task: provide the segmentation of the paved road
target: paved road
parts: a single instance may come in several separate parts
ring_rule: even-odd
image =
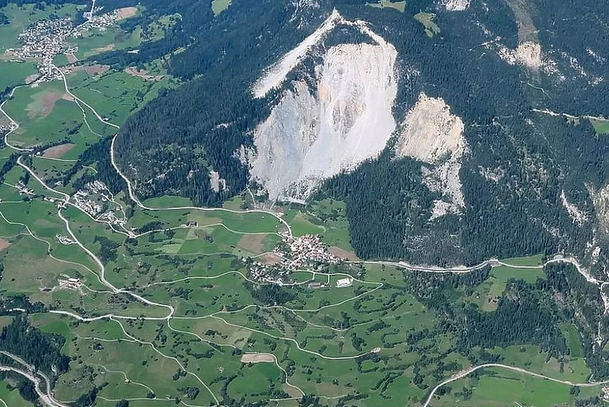
[[[0,365],[0,371],[11,371],[19,374],[25,377],[32,382],[35,384],[35,390],[42,401],[49,407],[68,407],[68,406],[58,401],[53,397],[49,378],[42,372],[37,370],[19,357],[8,352],[4,351],[0,351],[0,353],[12,359],[16,362],[24,366],[27,370],[17,368],[10,366]],[[46,392],[42,391],[40,388],[41,377],[44,379],[46,387]]]
[[[430,404],[435,394],[441,387],[450,383],[461,379],[480,369],[487,368],[501,368],[517,372],[539,378],[566,385],[582,387],[595,387],[609,383],[609,380],[605,381],[588,383],[576,383],[566,380],[557,379],[533,372],[520,368],[507,365],[492,363],[479,365],[458,373],[454,375],[450,378],[442,382],[433,388],[423,407],[428,407]]]
[[[535,266],[521,266],[505,263],[495,259],[490,259],[472,267],[438,268],[440,267],[411,265],[404,262],[364,262],[391,265],[411,270],[432,273],[469,273],[487,266],[496,266],[501,265],[506,267],[540,269],[548,264],[561,262],[573,264],[581,275],[585,277],[588,282],[599,285],[605,302],[605,311],[607,311],[609,302],[601,289],[609,282],[599,281],[584,270],[575,259],[567,257],[557,257],[541,265]],[[150,207],[142,204],[136,195],[132,183],[118,167],[115,157],[115,144],[118,133],[112,139],[110,152],[111,162],[117,172],[126,182],[130,198],[141,208],[150,211],[181,210],[220,211],[239,214],[248,213],[265,213],[274,217],[285,226],[291,236],[292,232],[289,224],[274,212],[260,209],[254,210],[233,210],[222,208],[204,208],[192,206],[168,207]],[[582,387],[591,387],[609,383],[609,381],[594,383],[574,383],[564,380],[556,379],[520,368],[501,364],[482,364],[458,373],[435,386],[423,407],[428,407],[438,389],[447,384],[463,378],[476,371],[483,368],[501,368],[567,385],[576,385]],[[114,293],[123,292],[146,304],[163,307],[169,310],[169,314],[164,317],[143,317],[147,320],[171,320],[175,311],[173,307],[169,305],[152,302],[134,293],[117,288],[105,279],[105,268],[100,259],[80,242],[71,230],[69,222],[59,210],[58,214],[65,224],[67,230],[77,245],[90,256],[100,269],[100,281]],[[45,394],[40,388],[41,378],[31,373],[35,370],[22,360],[14,355],[7,355],[26,367],[28,371],[8,366],[0,366],[0,370],[10,370],[22,375],[35,383],[37,392],[44,403],[51,407],[68,407],[52,398],[49,379],[42,373],[36,373],[45,379],[47,390]],[[93,321],[105,318],[110,318],[119,323],[125,335],[139,343],[154,346],[129,335],[118,320],[129,318],[108,314],[100,317],[86,318],[71,312],[54,310],[50,313],[66,315],[81,321]],[[99,121],[118,130],[119,126],[105,120],[88,104],[72,93],[69,89],[66,77],[61,72],[66,92],[74,98],[75,102],[88,108],[96,117]],[[49,187],[28,167],[18,159],[18,164],[31,174],[43,187],[63,197],[66,204],[69,204],[70,197],[66,194]],[[4,136],[4,143],[12,149],[26,153],[31,150],[19,148],[10,144],[6,138],[20,126],[2,109],[5,102],[0,107],[0,112],[4,113],[13,124],[14,129]],[[301,348],[292,338],[276,337],[278,339],[288,340],[294,342],[297,348],[304,352],[311,353],[317,356],[336,360],[357,358],[362,355],[332,358]],[[215,315],[210,317],[223,320],[227,324],[246,329],[250,328],[231,324]],[[177,359],[163,354],[155,349],[162,356],[180,363]],[[210,392],[214,398],[218,402],[209,388],[201,382]],[[267,335],[263,331],[251,330]],[[288,383],[287,384],[294,387],[302,392],[299,388]],[[279,364],[275,361],[279,368],[283,370]]]
[[[239,214],[254,213],[262,213],[270,215],[274,217],[286,227],[290,236],[292,236],[292,230],[289,224],[280,216],[274,212],[262,209],[242,210],[234,210],[223,208],[210,208],[191,206],[165,207],[150,207],[141,203],[134,190],[131,180],[124,174],[116,163],[115,154],[115,142],[118,136],[118,133],[113,137],[110,149],[111,163],[119,175],[126,182],[130,198],[140,208],[151,211],[174,210],[193,210],[213,212],[223,212]]]

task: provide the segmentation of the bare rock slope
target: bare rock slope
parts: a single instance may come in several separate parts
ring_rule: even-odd
[[[267,190],[271,199],[304,201],[322,180],[353,169],[365,160],[375,157],[384,149],[396,126],[392,113],[392,108],[397,92],[395,65],[397,53],[393,46],[371,31],[361,22],[347,22],[335,11],[328,20],[313,34],[297,47],[297,51],[290,51],[254,85],[254,95],[260,97],[284,81],[284,77],[294,66],[294,61],[302,58],[304,50],[313,46],[312,39],[318,41],[338,23],[357,27],[363,33],[368,35],[371,41],[357,44],[341,44],[329,48],[323,57],[323,63],[316,67],[312,87],[301,81],[294,82],[284,93],[266,121],[259,125],[254,134],[254,142],[257,152],[255,158],[250,162],[252,178],[262,183]]]
[[[466,144],[463,135],[464,125],[461,119],[450,112],[450,108],[442,99],[429,97],[425,94],[421,94],[416,104],[407,116],[402,126],[396,148],[397,157],[410,157],[431,165],[422,168],[425,183],[430,190],[442,193],[442,200],[434,201],[434,210],[432,219],[449,213],[457,213],[465,206],[459,174],[462,158],[466,148]]]

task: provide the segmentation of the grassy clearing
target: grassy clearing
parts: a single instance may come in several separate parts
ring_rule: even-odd
[[[14,387],[16,383],[14,383],[10,380],[5,380],[0,382],[0,398],[5,402],[7,406],[11,407],[15,406],[24,407],[34,407],[34,404],[23,399],[19,393],[18,389]],[[11,387],[8,387],[10,381]]]
[[[354,251],[350,243],[349,228],[349,223],[346,214],[346,204],[341,201],[330,199],[324,199],[311,204],[312,217],[311,222],[315,224],[323,226],[322,240],[330,246],[335,246],[348,252],[354,253]]]
[[[62,95],[64,91],[63,84],[59,81],[52,81],[40,84],[21,87],[15,91],[11,100],[5,104],[4,109],[14,120],[24,125],[33,119],[43,117],[43,101],[46,95],[58,93]],[[48,115],[48,111],[45,115]]]
[[[11,143],[22,146],[33,146],[56,142],[66,139],[71,140],[76,146],[63,158],[74,159],[86,148],[86,143],[93,143],[98,141],[99,137],[90,132],[84,123],[81,109],[73,102],[66,99],[63,85],[59,80],[45,83],[35,87],[29,86],[16,89],[14,96],[5,106],[6,112],[16,121],[20,124],[20,128],[9,136]]]
[[[85,31],[82,36],[73,41],[78,47],[78,52],[75,54],[78,59],[84,59],[106,51],[123,49],[127,48],[136,47],[141,44],[141,27],[129,33],[123,30],[118,26],[114,26],[102,31]]]
[[[31,62],[10,62],[0,61],[0,90],[3,90],[8,87],[13,87],[21,84],[25,84],[26,78],[31,75],[38,73],[35,64]]]
[[[222,207],[227,209],[234,210],[241,210],[243,205],[246,201],[246,199],[248,199],[246,195],[242,194],[243,195],[233,197],[233,198],[224,202],[223,203]],[[251,199],[248,200],[251,201]]]
[[[405,10],[406,5],[406,1],[398,1],[394,2],[387,0],[380,0],[376,3],[366,3],[366,5],[370,7],[383,9],[384,8],[391,8],[403,13]]]
[[[597,134],[609,134],[609,120],[597,120],[591,119],[590,121],[594,127]]]
[[[439,26],[434,22],[435,14],[432,13],[420,12],[413,17],[418,21],[424,26],[425,32],[430,38],[440,33],[441,31]]]
[[[176,13],[177,14],[162,16],[157,20],[148,25],[141,35],[142,39],[148,41],[153,41],[161,39],[165,36],[166,32],[173,27],[176,23],[182,19],[181,15]]]
[[[536,255],[529,256],[503,259],[502,262],[510,265],[517,266],[537,266],[542,264],[543,255],[540,254]]]
[[[480,406],[489,407],[513,405],[521,405],[541,407],[548,407],[568,405],[573,405],[575,398],[570,392],[569,386],[525,375],[514,373],[499,369],[485,369],[482,375],[478,378],[469,378],[453,382],[449,386],[452,390],[449,394],[437,398],[433,403],[434,407],[447,406]],[[589,397],[600,393],[600,388],[581,388],[580,398]]]
[[[501,266],[493,267],[488,280],[478,286],[473,295],[468,298],[468,302],[476,303],[481,310],[486,311],[492,311],[496,309],[498,300],[502,295],[509,279],[523,280],[529,283],[535,283],[538,278],[545,278],[545,274],[541,268],[524,268],[526,266],[535,266],[541,264],[541,255],[537,256],[509,259],[503,261],[504,263],[516,266],[521,266],[522,268]]]
[[[148,211],[137,211],[131,221],[135,227],[141,227],[152,222],[161,223],[161,229],[181,226],[190,221],[197,222],[197,227],[210,226],[214,226],[221,223],[236,234],[259,233],[271,234],[280,232],[285,230],[285,226],[275,217],[266,213],[235,213],[218,210],[210,210],[202,211],[194,209],[180,209],[178,210]],[[145,204],[153,207],[163,205],[174,206],[193,205],[183,199],[175,199],[160,198],[148,200]]]
[[[80,74],[68,79],[74,93],[80,98],[88,102],[101,116],[118,125],[123,124],[127,117],[157,95],[160,88],[169,86],[169,77],[156,81],[150,81],[122,72],[109,71],[104,74],[91,77]]]
[[[214,14],[214,16],[218,16],[219,15],[224,11],[228,9],[232,2],[232,0],[213,0],[211,4],[212,10]]]
[[[541,350],[538,346],[530,345],[521,345],[517,346],[510,346],[503,348],[496,348],[491,351],[502,357],[505,364],[509,365],[522,367],[528,370],[547,375],[554,378],[576,382],[585,382],[589,380],[590,371],[582,358],[571,355],[560,360],[550,356],[547,352]]]
[[[53,59],[53,64],[59,67],[61,67],[65,65],[68,65],[69,63],[67,56],[64,54],[57,54]]]
[[[62,377],[57,384],[56,397],[71,400],[90,390],[93,386],[108,382],[107,386],[99,393],[101,397],[113,399],[117,398],[146,397],[148,390],[144,387],[124,381],[123,371],[132,382],[146,383],[160,397],[170,396],[172,399],[183,395],[176,389],[183,387],[198,387],[199,383],[191,376],[181,377],[176,381],[172,380],[172,375],[180,369],[175,361],[164,358],[153,351],[151,347],[127,342],[100,342],[93,339],[83,339],[69,342],[71,354],[78,354],[77,361],[72,362],[70,372]],[[207,392],[202,391],[195,400],[197,405],[208,405],[212,400]]]
[[[12,316],[0,316],[0,329],[8,325],[12,322],[13,318]]]
[[[580,337],[576,327],[574,325],[567,323],[563,323],[561,326],[561,330],[567,341],[569,348],[571,357],[578,358],[583,357],[584,355]]]
[[[313,223],[313,218],[308,215],[296,210],[290,209],[284,218],[288,223],[292,229],[294,236],[301,236],[309,234],[320,234],[324,232],[322,225],[317,225]]]

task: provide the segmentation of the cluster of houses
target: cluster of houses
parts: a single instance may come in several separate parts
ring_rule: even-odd
[[[82,36],[83,32],[95,29],[102,31],[114,24],[119,17],[119,12],[115,11],[97,16],[93,16],[91,12],[85,13],[86,22],[75,27],[73,21],[68,18],[40,20],[27,27],[18,37],[21,47],[7,49],[5,54],[16,60],[29,60],[34,59],[38,61],[38,69],[42,80],[61,79],[61,73],[53,66],[53,58],[59,53],[74,53],[78,51],[78,47],[68,42],[68,38],[77,38]]]
[[[120,18],[120,14],[119,10],[114,10],[110,12],[98,15],[95,15],[96,12],[101,11],[104,7],[98,7],[93,10],[93,12],[85,12],[83,17],[88,20],[74,29],[73,36],[77,37],[82,34],[82,32],[90,30],[94,30],[105,31],[109,27],[115,24],[118,19]]]
[[[290,276],[292,272],[301,270],[314,271],[320,271],[325,266],[332,264],[337,264],[343,260],[331,253],[327,245],[323,243],[319,235],[307,235],[300,237],[293,237],[286,233],[281,233],[282,242],[273,250],[274,255],[281,260],[277,263],[271,264],[245,259],[242,260],[247,263],[250,278],[259,282],[283,285],[293,283]],[[337,287],[349,287],[353,282],[349,279],[344,279],[337,282]],[[310,288],[321,288],[326,285],[319,283],[319,285],[310,286]]]
[[[113,202],[111,194],[104,183],[97,180],[86,184],[84,189],[77,191],[72,197],[76,206],[97,220],[104,221],[117,226],[123,226],[128,222],[122,217],[118,217],[114,210],[105,210],[106,204]]]
[[[14,123],[10,123],[5,125],[0,125],[0,135],[3,135],[16,129],[16,125]]]
[[[72,239],[66,236],[61,235],[57,234],[56,237],[61,244],[66,245],[70,245],[75,243]]]
[[[75,278],[68,277],[67,279],[60,279],[58,280],[59,286],[60,288],[74,290],[80,290],[82,286],[82,282],[79,279]]]
[[[306,235],[299,237],[293,237],[286,233],[281,233],[282,243],[274,249],[274,253],[286,260],[287,266],[290,270],[296,270],[314,267],[317,268],[322,265],[337,264],[342,260],[330,252],[327,245],[323,243],[319,235]]]
[[[19,192],[20,195],[34,195],[34,190],[30,188],[28,188],[20,179],[15,186]]]
[[[6,51],[8,55],[20,60],[35,59],[39,61],[39,71],[41,75],[46,76],[53,74],[52,67],[52,61],[54,56],[61,52],[66,51],[66,38],[71,35],[73,29],[73,25],[70,19],[54,19],[37,21],[24,30],[18,37],[22,47],[15,49],[11,48]]]
[[[291,284],[291,279],[290,277],[291,271],[285,268],[283,264],[266,264],[256,261],[249,261],[244,258],[242,262],[248,263],[249,278],[260,283],[267,283],[281,285]]]
[[[94,201],[89,199],[89,195],[88,191],[80,190],[74,194],[73,198],[77,207],[84,211],[93,217],[97,216],[102,210],[102,206]]]

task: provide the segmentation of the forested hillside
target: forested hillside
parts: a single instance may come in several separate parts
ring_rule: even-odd
[[[144,197],[166,194],[184,195],[198,204],[215,205],[244,189],[250,181],[248,166],[238,154],[241,147],[253,148],[252,133],[266,117],[290,82],[263,98],[252,98],[251,87],[265,69],[319,26],[335,7],[349,21],[362,20],[396,48],[398,55],[398,93],[392,110],[397,123],[403,123],[420,94],[443,100],[464,124],[463,136],[467,146],[460,164],[459,177],[465,204],[460,212],[434,217],[434,202],[443,200],[443,192],[426,187],[424,177],[432,167],[411,158],[396,158],[391,143],[380,157],[349,173],[328,181],[320,193],[346,201],[353,248],[363,258],[399,258],[435,264],[474,263],[493,256],[505,257],[530,253],[573,253],[594,263],[605,251],[594,251],[591,242],[604,247],[604,226],[598,224],[604,207],[600,193],[606,185],[609,142],[586,116],[607,117],[607,28],[603,23],[609,15],[608,5],[589,1],[574,3],[551,0],[507,1],[488,6],[475,1],[464,11],[448,11],[442,2],[419,0],[407,3],[405,10],[369,8],[365,1],[235,2],[222,14],[214,17],[209,2],[148,1],[139,20],[177,12],[183,17],[163,39],[142,45],[137,54],[120,51],[104,53],[95,60],[119,67],[140,64],[163,57],[170,73],[186,82],[175,90],[167,90],[127,121],[115,146],[118,158]],[[315,63],[314,54],[306,64],[290,73],[289,80],[304,78]],[[419,12],[426,11],[440,32],[431,36],[426,33]],[[355,40],[345,29],[329,36],[326,45]],[[208,181],[212,170],[226,181],[226,188],[214,191]],[[107,0],[107,6],[126,5],[127,1]]]

